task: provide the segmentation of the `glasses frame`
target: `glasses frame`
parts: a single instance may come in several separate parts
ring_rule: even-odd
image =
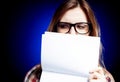
[[[58,29],[58,24],[61,23],[69,24],[70,26],[69,30],[67,30],[69,31],[65,33],[69,33],[70,30],[73,25],[75,31],[79,34],[86,34],[90,32],[91,27],[91,23],[89,22],[80,22],[73,24],[66,22],[59,22],[57,23],[57,27]],[[78,24],[88,24],[88,28],[89,26],[88,31],[89,32],[83,33],[79,33],[76,29],[75,25],[77,25]]]

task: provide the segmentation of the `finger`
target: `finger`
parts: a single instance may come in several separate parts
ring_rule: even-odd
[[[93,81],[102,82],[106,82],[106,80],[105,76],[100,74],[101,73],[95,72],[92,74],[90,74],[89,79],[88,77],[89,82],[95,82]]]
[[[89,79],[99,79],[100,78],[100,74],[94,73],[92,74],[90,74]]]
[[[94,74],[92,73],[96,72],[100,74],[104,75],[104,72],[102,67],[99,67],[90,71],[90,74]]]

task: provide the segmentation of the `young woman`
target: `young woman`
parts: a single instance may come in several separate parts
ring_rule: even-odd
[[[99,24],[98,24],[93,11],[92,10],[89,4],[84,0],[65,0],[65,2],[62,2],[64,3],[59,6],[54,15],[48,28],[48,31],[52,32],[65,33],[73,34],[80,35],[78,34],[89,36],[93,36],[100,37],[100,31]],[[99,60],[99,64],[98,68],[94,69],[91,72],[90,70],[90,75],[88,79],[89,82],[115,82],[115,81],[113,77],[107,70],[105,67],[101,56],[102,52],[102,45],[101,47],[101,51]],[[42,70],[40,65],[37,65],[31,69],[27,74],[24,80],[24,82],[39,82]]]

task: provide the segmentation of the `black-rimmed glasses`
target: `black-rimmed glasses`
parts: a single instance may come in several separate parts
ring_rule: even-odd
[[[68,33],[70,30],[72,26],[73,26],[76,32],[80,34],[87,34],[90,30],[90,24],[92,23],[86,22],[81,22],[73,24],[66,22],[59,22],[57,23],[57,27],[61,32],[66,33]]]

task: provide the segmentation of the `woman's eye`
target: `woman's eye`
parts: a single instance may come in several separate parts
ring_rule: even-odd
[[[67,25],[60,25],[60,28],[69,28],[69,26]]]
[[[78,25],[77,28],[82,29],[85,27],[83,26]]]
[[[84,29],[88,27],[87,25],[77,25],[77,28],[80,29]]]

